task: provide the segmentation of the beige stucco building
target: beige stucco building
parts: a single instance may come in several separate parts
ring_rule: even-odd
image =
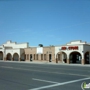
[[[37,61],[47,61],[52,62],[50,61],[55,61],[55,47],[51,46],[47,46],[49,47],[33,47],[25,48],[24,51],[25,49],[26,60],[27,60],[34,61],[32,60]]]
[[[35,47],[29,46],[29,43],[20,43],[20,44],[15,42],[9,41],[8,41],[2,45],[0,47],[0,60],[5,60],[5,61],[9,60],[14,61],[44,61],[49,62],[64,63],[77,63],[86,64],[90,64],[90,44],[86,42],[82,42],[81,40],[77,40],[75,41],[71,41],[71,42],[64,45],[52,46],[47,46],[39,47],[41,46]]]
[[[10,60],[14,61],[12,60],[19,61],[26,59],[25,58],[24,48],[27,48],[28,47],[28,43],[24,43],[18,44],[16,42],[8,41],[6,43],[0,46],[0,59],[3,60]]]
[[[58,61],[62,62],[71,63],[76,63],[89,64],[90,62],[90,44],[85,42],[80,41],[82,40],[76,40],[78,41],[73,41],[69,43],[65,44],[67,45],[55,46],[55,56],[57,57],[55,57]]]

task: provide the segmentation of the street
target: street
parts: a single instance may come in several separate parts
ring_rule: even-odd
[[[12,62],[8,62],[2,61],[4,62],[0,62],[0,90],[82,90],[81,87],[82,82],[84,82],[84,80],[87,84],[90,83],[90,67],[75,66],[59,65],[42,64],[26,63],[21,63],[15,62],[17,63]]]

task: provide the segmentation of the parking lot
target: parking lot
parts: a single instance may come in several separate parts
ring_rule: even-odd
[[[26,63],[20,63],[16,62],[18,63],[10,62],[0,62],[0,90],[73,90],[71,89],[76,90],[82,90],[81,87],[82,82],[84,82],[84,81],[88,84],[90,81],[90,72],[89,67],[72,66],[62,65],[58,65],[42,64]]]

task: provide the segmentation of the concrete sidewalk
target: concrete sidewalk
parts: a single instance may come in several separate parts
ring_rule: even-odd
[[[83,64],[85,65],[79,64],[75,64],[69,63],[71,64],[66,63],[62,63],[58,62],[60,63],[50,62],[45,61],[47,62],[43,61],[39,62],[41,61],[32,61],[28,62],[30,61],[25,61],[25,63],[26,63],[39,64],[43,64],[56,65],[62,65],[73,66],[77,66],[86,67],[90,67],[90,64]]]
[[[0,62],[4,62],[15,63],[20,63],[33,64],[41,64],[54,65],[62,65],[73,66],[77,66],[86,67],[90,67],[90,64],[83,64],[85,65],[79,64],[74,64],[70,63],[72,64],[62,63],[57,63],[53,62],[41,61],[5,61],[4,60],[0,61]]]

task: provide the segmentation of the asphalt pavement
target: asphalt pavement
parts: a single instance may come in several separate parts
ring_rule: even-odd
[[[13,62],[1,61],[0,64],[0,90],[82,90],[81,87],[82,82],[86,82],[87,84],[90,83],[90,67],[80,66],[82,67],[75,65],[67,65],[57,64],[59,65],[55,64],[45,64],[37,63],[39,64],[33,63],[27,63]]]

